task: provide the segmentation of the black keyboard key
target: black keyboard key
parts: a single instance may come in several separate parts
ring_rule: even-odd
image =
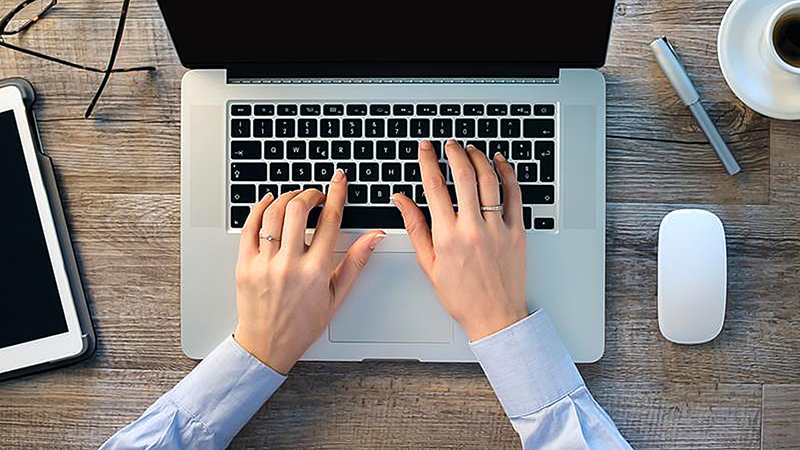
[[[381,181],[401,181],[401,163],[382,163],[382,170]]]
[[[510,112],[511,110],[511,115],[516,116],[529,116],[531,113],[531,106],[526,104],[517,104],[511,105]]]
[[[420,168],[419,163],[413,162],[415,163],[404,163],[404,181],[409,182],[421,182],[421,172]]]
[[[351,181],[356,181],[356,163],[337,163],[337,169],[341,169],[344,172],[346,180]]]
[[[437,105],[431,104],[418,104],[417,107],[417,115],[424,116],[433,116],[437,115]]]
[[[534,116],[553,116],[555,112],[555,105],[551,104],[538,104],[534,106]]]
[[[394,141],[376,141],[376,159],[383,160],[393,160],[397,159],[396,142]]]
[[[524,205],[523,210],[523,220],[525,229],[530,230],[532,227],[532,208]]]
[[[502,119],[500,128],[501,130],[501,137],[508,138],[516,138],[520,137],[520,121],[517,119]]]
[[[387,116],[391,114],[390,105],[386,104],[374,104],[370,106],[370,115],[377,116]]]
[[[255,119],[253,123],[253,137],[272,137],[273,129],[273,124],[272,119]]]
[[[347,160],[351,159],[351,141],[337,141],[331,141],[331,158],[338,160]]]
[[[509,148],[509,141],[490,141],[489,146],[489,152],[488,156],[493,159],[495,154],[499,152],[501,155],[507,159],[510,157]]]
[[[487,115],[494,116],[498,116],[507,115],[508,111],[507,105],[493,104],[495,105],[488,105],[487,110]]]
[[[388,119],[388,137],[397,138],[403,138],[407,137],[408,133],[408,119]]]
[[[292,181],[312,181],[312,172],[311,163],[304,163],[296,163],[292,164]]]
[[[475,136],[475,119],[457,119],[456,121],[455,136],[462,138],[469,138]]]
[[[524,119],[524,137],[529,138],[550,138],[554,137],[554,129],[555,123],[553,119]]]
[[[427,200],[425,196],[424,189],[424,188],[421,184],[415,186],[415,194],[414,201],[419,205],[423,205],[427,204]]]
[[[413,199],[413,186],[409,184],[397,184],[393,186],[392,192],[393,194],[400,193],[409,199]]]
[[[343,122],[343,137],[356,138],[362,137],[362,119],[345,119]]]
[[[444,104],[440,106],[440,115],[445,116],[457,116],[461,114],[461,110],[460,105],[454,104]]]
[[[409,104],[398,104],[393,107],[395,117],[396,116],[409,116],[414,114],[414,106]]]
[[[232,105],[231,108],[231,115],[236,116],[249,116],[251,113],[251,106],[249,105]]]
[[[419,145],[417,141],[399,141],[399,159],[404,160],[418,160],[418,151]]]
[[[256,116],[269,116],[274,115],[274,106],[272,105],[255,105],[254,111]]]
[[[231,163],[231,181],[267,181],[267,163]]]
[[[282,162],[274,162],[270,163],[269,170],[269,177],[270,181],[289,181],[289,164]]]
[[[353,116],[363,116],[367,115],[367,106],[362,104],[357,104],[353,105],[347,105],[347,114]]]
[[[404,225],[402,217],[396,207],[392,206],[356,206],[346,205],[343,210],[341,229],[370,229],[374,228],[383,229],[403,229]],[[321,212],[321,208],[315,208],[311,210],[307,224],[307,228],[315,228],[318,222],[319,216]],[[427,207],[421,208],[430,227],[430,213]]]
[[[390,189],[389,185],[378,185],[376,184],[371,186],[370,199],[371,203],[378,204],[388,204],[390,201]]]
[[[537,217],[534,221],[534,228],[538,230],[551,230],[555,228],[555,219],[546,217]]]
[[[316,160],[324,160],[329,158],[329,145],[328,141],[309,141],[308,145],[309,149],[309,159]]]
[[[280,188],[281,194],[289,192],[296,191],[301,189],[301,186],[298,184],[284,184],[280,186]]]
[[[384,119],[367,119],[365,122],[365,137],[381,138],[385,137],[385,123]]]
[[[267,159],[277,160],[284,159],[284,145],[283,141],[264,141],[264,158]]]
[[[320,105],[301,105],[300,110],[300,116],[319,116],[321,113],[321,109]]]
[[[471,145],[479,150],[485,154],[486,154],[487,150],[487,143],[486,141],[478,140],[471,140],[466,142],[466,145],[469,146]]]
[[[374,158],[374,152],[373,148],[374,146],[372,141],[354,141],[354,159],[359,160],[369,160]]]
[[[232,206],[230,212],[230,222],[232,228],[242,228],[250,212],[250,208],[247,206]]]
[[[348,203],[355,204],[362,204],[367,203],[367,185],[359,184],[348,184],[348,195],[347,199]]]
[[[522,202],[525,204],[554,204],[554,185],[533,185],[521,184],[520,186],[522,193]]]
[[[314,163],[314,180],[321,182],[327,182],[331,180],[335,169],[333,163]]]
[[[425,138],[430,137],[430,119],[411,119],[410,137]]]
[[[290,138],[295,136],[295,119],[277,119],[275,122],[275,136],[277,137]]]
[[[297,105],[279,105],[278,108],[278,115],[281,116],[292,116],[297,115]]]
[[[261,141],[231,141],[231,159],[261,159],[262,155],[261,150]]]
[[[498,137],[498,124],[497,119],[478,119],[478,137],[485,138],[494,138]]]
[[[477,104],[469,104],[464,106],[464,116],[480,116],[484,114],[484,106]]]
[[[329,116],[340,116],[344,115],[344,106],[340,104],[327,104],[329,105],[324,105],[323,110],[324,115]]]
[[[453,119],[433,119],[433,137],[440,138],[449,138],[453,137]]]
[[[306,159],[306,141],[287,141],[286,146],[287,153],[286,155],[286,159],[295,160],[299,160]]]
[[[232,203],[256,203],[256,186],[251,184],[233,184],[231,186],[230,199]]]
[[[317,137],[317,119],[299,119],[298,122],[298,129],[297,133],[298,137]]]
[[[320,137],[339,137],[340,131],[340,123],[339,119],[322,119],[320,122]]]
[[[275,198],[279,196],[278,184],[262,184],[258,186],[258,200],[263,199],[268,193],[272,193]]]
[[[552,141],[536,141],[534,151],[536,159],[540,161],[541,168],[540,169],[540,177],[542,182],[553,182],[555,173],[554,142]]]
[[[431,143],[434,149],[435,154],[436,152],[437,159],[441,160],[443,156],[443,152],[442,150],[444,145],[442,141],[434,140],[435,141],[431,141]]]
[[[379,181],[379,172],[378,163],[361,163],[359,166],[359,181]]]
[[[517,160],[531,160],[533,155],[532,154],[532,145],[530,141],[512,141],[512,159]]]
[[[536,182],[538,177],[537,172],[537,163],[519,163],[517,166],[517,177],[519,182]]]
[[[250,119],[232,119],[231,122],[231,136],[235,138],[242,137],[250,137]]]

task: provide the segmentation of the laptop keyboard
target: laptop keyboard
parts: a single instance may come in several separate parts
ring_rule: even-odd
[[[251,205],[271,191],[274,195],[297,189],[316,188],[324,192],[336,168],[343,168],[348,180],[348,195],[341,228],[358,229],[376,228],[403,229],[403,220],[390,200],[392,194],[400,192],[415,200],[430,221],[422,185],[418,160],[419,139],[430,139],[436,151],[455,206],[455,190],[443,148],[448,138],[455,138],[463,145],[472,144],[489,156],[500,151],[515,168],[522,192],[525,229],[553,231],[557,228],[557,199],[558,107],[553,103],[355,103],[313,103],[247,102],[229,102],[228,117],[228,157],[229,163],[228,204],[230,229],[242,228]],[[309,227],[315,227],[320,208],[315,208],[309,218]]]

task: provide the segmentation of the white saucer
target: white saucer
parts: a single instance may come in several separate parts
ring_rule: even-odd
[[[793,120],[800,120],[800,76],[781,70],[779,66],[769,64],[762,55],[761,46],[770,16],[781,6],[786,3],[786,0],[734,0],[723,17],[718,36],[718,56],[723,75],[727,83],[739,99],[752,109],[766,116],[778,119]]]

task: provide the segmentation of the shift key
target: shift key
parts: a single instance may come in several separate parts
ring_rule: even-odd
[[[520,184],[523,204],[553,204],[555,199],[554,192],[554,185],[534,185]]]

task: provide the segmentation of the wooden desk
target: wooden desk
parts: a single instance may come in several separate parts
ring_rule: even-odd
[[[608,118],[607,349],[601,362],[579,367],[594,394],[635,447],[665,449],[713,448],[717,449],[800,448],[800,123],[771,121],[744,107],[725,86],[715,54],[717,28],[728,0],[619,0],[605,75],[608,83]],[[0,76],[25,76],[39,88],[38,114],[44,145],[55,161],[98,332],[99,348],[95,359],[67,369],[0,384],[0,448],[91,449],[133,419],[196,365],[182,354],[179,341],[179,110],[181,67],[154,0],[134,0],[118,66],[154,63],[158,73],[114,75],[93,120],[80,118],[101,77],[0,49]],[[286,383],[235,440],[232,448],[354,448],[473,449],[519,448],[517,439],[478,365],[380,363],[346,364],[300,363]],[[659,336],[656,317],[656,228],[664,213],[686,205],[698,205],[716,212],[727,226],[729,258],[729,297],[725,329],[713,343],[695,347],[674,346]],[[120,0],[64,0],[20,41],[24,46],[103,67],[111,47]],[[662,76],[646,44],[663,33],[671,36],[713,117],[744,169],[736,178],[728,177],[690,115]]]

